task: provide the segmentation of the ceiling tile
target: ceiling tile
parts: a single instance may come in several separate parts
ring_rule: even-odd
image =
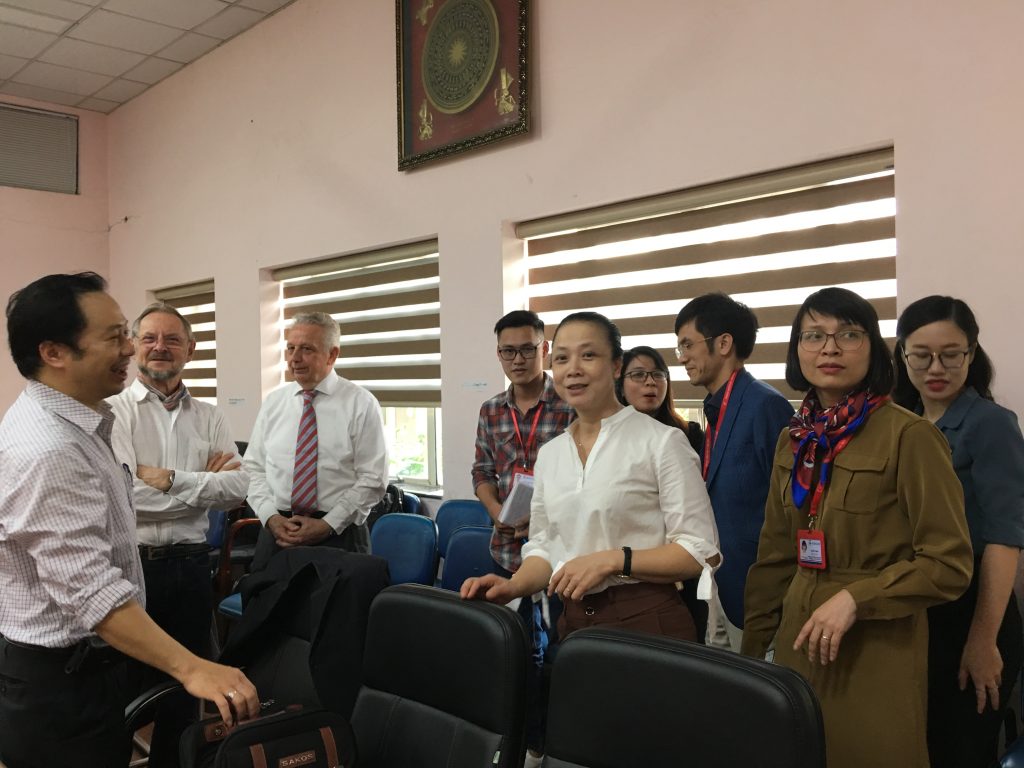
[[[7,54],[29,58],[33,58],[57,39],[56,35],[38,32],[0,23],[0,50]]]
[[[112,13],[99,9],[87,17],[68,33],[70,37],[146,54],[154,53],[168,44],[181,34],[180,30],[146,21]]]
[[[184,63],[188,63],[217,47],[222,41],[218,39],[196,34],[189,32],[159,52],[160,57]]]
[[[81,95],[68,93],[31,85],[9,82],[2,88],[5,93],[25,98],[34,99],[40,101],[71,106],[78,104],[82,99]]]
[[[90,95],[111,81],[110,76],[97,74],[41,62],[33,62],[16,74],[16,82],[71,93],[75,93],[85,96]]]
[[[6,79],[10,77],[29,61],[28,60],[16,57],[0,54],[0,80]]]
[[[92,6],[77,2],[71,2],[67,0],[3,0],[4,5],[13,6],[48,15],[70,20],[77,20],[81,18],[87,13],[92,10]]]
[[[121,79],[117,79],[101,90],[96,92],[94,96],[98,98],[122,102],[129,100],[150,87],[146,84]]]
[[[0,22],[12,24],[44,32],[55,33],[61,33],[70,26],[71,22],[66,19],[60,19],[16,8],[0,5]]]
[[[236,35],[260,21],[266,15],[260,12],[236,6],[229,8],[213,19],[196,28],[196,32],[223,39],[227,39]]]
[[[184,29],[191,29],[210,19],[218,13],[228,7],[228,3],[217,0],[163,0],[107,0],[104,9],[127,15]]]
[[[125,74],[129,79],[150,84],[154,84],[181,68],[184,64],[159,58],[150,57],[141,64]]]
[[[265,12],[270,13],[294,1],[292,0],[237,0],[237,5]]]
[[[62,38],[39,57],[41,61],[113,76],[122,74],[145,59],[144,55],[68,38]]]
[[[77,106],[80,108],[96,111],[104,113],[108,113],[120,106],[118,102],[111,101],[90,97],[80,102]]]

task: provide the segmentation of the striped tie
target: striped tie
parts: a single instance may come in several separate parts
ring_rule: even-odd
[[[291,507],[293,513],[303,515],[316,511],[318,503],[317,492],[317,469],[318,443],[316,417],[313,405],[313,399],[317,393],[313,390],[303,391],[303,408],[299,426],[295,454],[295,461]]]

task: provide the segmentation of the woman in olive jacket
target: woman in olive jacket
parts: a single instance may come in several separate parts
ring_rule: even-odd
[[[943,437],[929,422],[893,404],[888,397],[893,381],[893,360],[880,334],[876,311],[860,296],[841,288],[827,288],[810,295],[799,311],[792,327],[786,373],[789,386],[808,391],[803,404],[778,444],[757,559],[748,574],[743,653],[763,658],[774,638],[774,661],[795,669],[808,679],[822,704],[829,768],[877,766],[928,768],[925,719],[927,688],[927,607],[959,597],[971,578],[972,555],[964,513],[963,495]]]

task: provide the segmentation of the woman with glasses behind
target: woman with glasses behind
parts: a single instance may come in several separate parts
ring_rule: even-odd
[[[813,686],[823,709],[829,768],[877,766],[928,767],[925,727],[927,656],[926,607],[957,598],[970,581],[971,557],[961,491],[943,438],[932,425],[890,402],[894,363],[879,331],[877,313],[867,301],[846,289],[827,288],[809,295],[794,319],[786,365],[787,384],[808,394],[778,444],[756,562],[748,572],[743,653],[763,658],[774,638],[774,660],[800,672]]]
[[[623,352],[622,369],[616,384],[616,393],[619,401],[624,405],[630,405],[639,412],[644,413],[661,423],[681,430],[686,436],[692,448],[699,454],[704,437],[703,431],[698,423],[683,420],[674,409],[671,394],[671,380],[668,367],[662,355],[651,346],[638,346]],[[697,597],[698,578],[684,581],[679,594],[692,615],[696,629],[697,642],[704,644],[706,639],[709,607],[707,602]]]
[[[674,409],[671,396],[671,380],[668,367],[662,355],[652,347],[638,346],[624,352],[622,363],[622,372],[618,378],[616,390],[620,402],[652,417],[661,423],[682,430],[694,450],[699,452],[703,438],[703,431],[697,422],[689,422],[681,418]]]
[[[1022,663],[1022,623],[1012,590],[1024,536],[1024,441],[1015,413],[994,403],[989,389],[993,374],[992,364],[978,342],[979,328],[968,304],[947,296],[929,296],[908,305],[897,322],[898,339],[896,401],[936,424],[950,444],[954,469],[963,486],[967,520],[976,562],[970,587],[957,601],[929,608],[928,744],[933,768],[981,768],[995,762],[1001,718]]]

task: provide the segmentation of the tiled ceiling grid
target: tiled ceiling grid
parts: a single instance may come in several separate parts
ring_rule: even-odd
[[[295,0],[0,0],[0,101],[5,94],[108,113],[171,74]]]

